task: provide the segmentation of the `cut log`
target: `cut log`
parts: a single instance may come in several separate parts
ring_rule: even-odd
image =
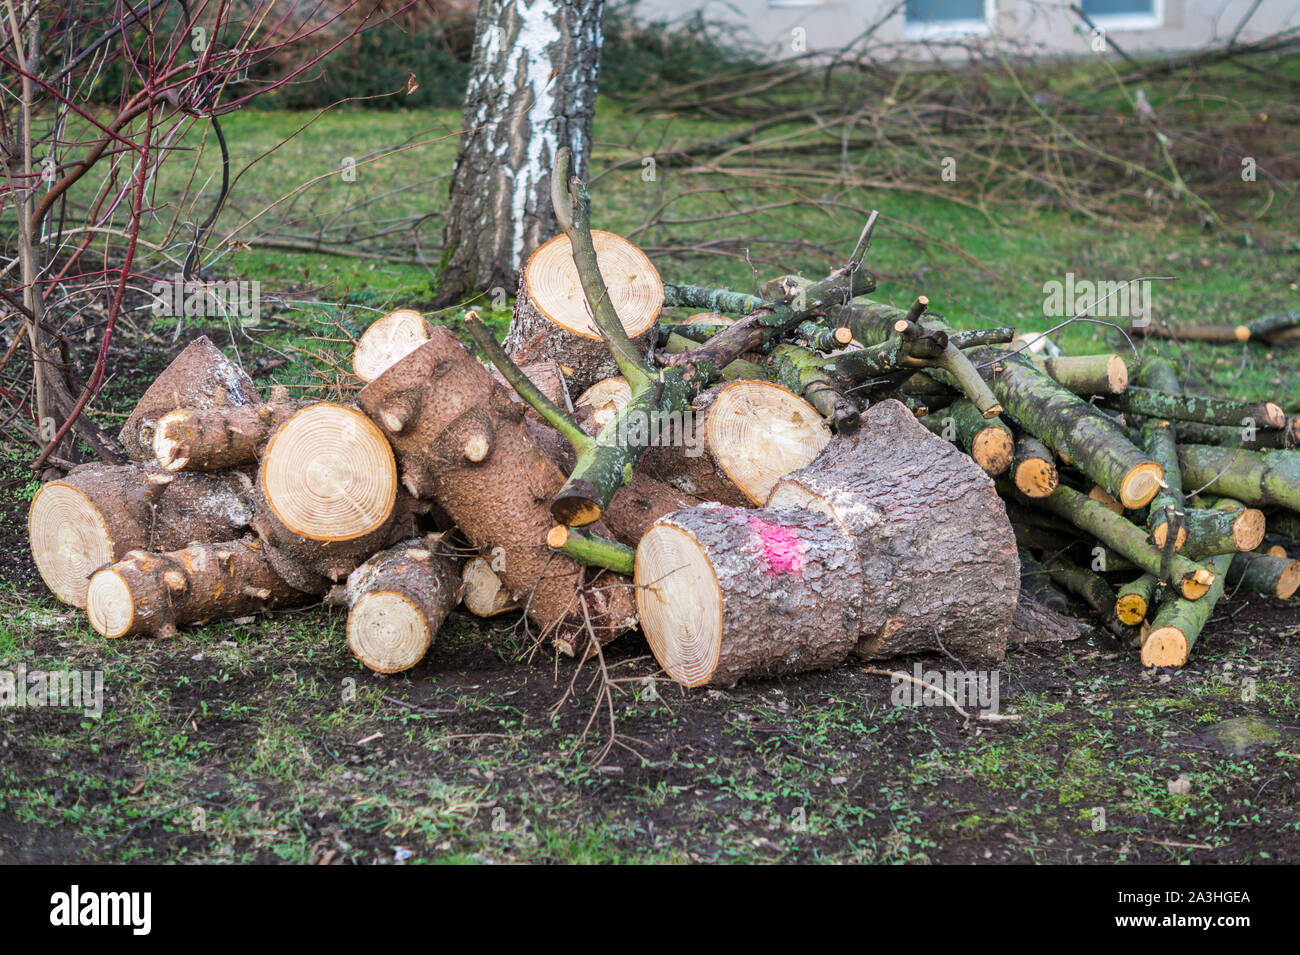
[[[1212,612],[1222,596],[1230,563],[1233,558],[1229,554],[1210,558],[1208,565],[1215,578],[1208,592],[1199,599],[1191,600],[1173,595],[1168,596],[1162,603],[1141,648],[1141,661],[1143,665],[1160,667],[1184,665]]]
[[[967,399],[958,399],[948,406],[944,415],[931,417],[924,421],[924,426],[948,440],[953,441],[970,455],[987,475],[996,476],[1005,473],[1011,466],[1015,450],[1015,439],[1010,429],[999,417],[987,418]]]
[[[519,603],[512,597],[499,576],[493,569],[489,560],[481,557],[474,557],[466,562],[462,574],[462,601],[466,609],[477,616],[486,618],[519,609]]]
[[[649,530],[637,548],[635,569],[636,597],[643,629],[657,661],[670,678],[686,686],[727,686],[743,678],[761,678],[827,668],[844,662],[857,640],[864,581],[854,544],[836,523],[820,514],[799,509],[748,510],[707,503],[663,518]]]
[[[855,542],[865,579],[861,630],[854,654],[871,659],[939,649],[940,644],[963,658],[1001,660],[1019,589],[1019,568],[1015,541],[1004,507],[987,475],[952,445],[930,434],[898,401],[886,400],[865,411],[862,429],[855,436],[835,438],[810,465],[779,480],[768,499],[768,507],[802,507],[831,515]]]
[[[353,369],[358,378],[367,383],[375,379],[397,361],[428,340],[430,325],[419,312],[407,309],[401,309],[383,316],[371,324],[356,342],[353,354]]]
[[[600,380],[584,391],[574,403],[576,408],[589,409],[596,432],[612,421],[619,411],[623,409],[631,399],[631,388],[622,377],[611,377]]]
[[[1159,465],[1131,443],[1123,428],[1110,418],[1038,371],[1024,359],[1004,355],[993,348],[976,348],[967,354],[990,376],[989,384],[995,396],[1005,405],[1008,416],[1058,453],[1064,452],[1068,459],[1128,508],[1136,509],[1146,505],[1160,489],[1163,473]]]
[[[1190,486],[1229,497],[1251,507],[1280,507],[1300,512],[1300,451],[1257,452],[1216,446],[1183,444],[1178,449],[1185,482]]]
[[[261,544],[253,537],[199,545],[160,554],[136,551],[92,576],[87,593],[87,608],[90,624],[105,637],[117,638],[133,634],[167,637],[176,635],[179,627],[211,620],[245,616],[276,608],[302,605],[312,598],[292,587],[274,571]]]
[[[395,455],[381,431],[365,415],[347,406],[321,402],[300,409],[269,437],[256,481],[257,512],[254,526],[268,546],[268,558],[282,576],[300,590],[321,595],[343,579],[368,556],[392,541],[398,485]]]
[[[634,603],[626,577],[591,570],[546,548],[545,537],[554,523],[547,506],[565,482],[564,475],[529,436],[524,411],[448,329],[435,326],[428,341],[359,392],[356,403],[384,429],[400,460],[402,484],[416,496],[436,500],[476,548],[497,554],[495,571],[546,638],[554,638],[560,646],[578,643],[589,617],[599,640],[606,643],[635,624]]]
[[[1197,422],[1179,422],[1177,428],[1179,440],[1191,444],[1221,445],[1235,448],[1240,447],[1250,450],[1294,449],[1300,446],[1300,416],[1287,415],[1287,426],[1281,429],[1248,428],[1237,425],[1214,425]]]
[[[156,423],[152,445],[155,462],[166,471],[214,471],[255,464],[260,456],[271,433],[286,422],[295,412],[298,405],[287,402],[202,409],[178,409],[163,414]]]
[[[1012,479],[1021,493],[1032,499],[1045,497],[1051,494],[1059,484],[1059,476],[1052,452],[1041,442],[1028,433],[1022,433],[1016,438],[1012,469]]]
[[[791,344],[776,345],[765,362],[772,379],[807,401],[828,421],[837,433],[850,434],[860,425],[860,413],[858,407],[825,370],[823,357],[812,350]]]
[[[425,657],[445,618],[461,599],[461,577],[457,560],[445,553],[439,542],[440,534],[428,537],[407,540],[374,555],[348,575],[345,595],[349,610],[347,622],[348,643],[355,656],[368,668],[381,674],[407,671]]]
[[[504,344],[508,354],[518,365],[553,359],[567,370],[571,394],[579,394],[601,379],[619,374],[618,366],[590,314],[567,235],[557,236],[536,249],[522,270],[513,318]],[[634,245],[616,234],[595,230],[591,232],[600,273],[604,277],[609,299],[630,338],[643,355],[657,340],[657,319],[664,300],[663,282],[648,258]]]
[[[1300,562],[1284,556],[1275,556],[1260,552],[1233,554],[1228,571],[1227,586],[1234,589],[1241,587],[1253,592],[1284,600],[1291,598],[1300,586]]]
[[[152,463],[154,430],[158,420],[164,413],[180,408],[203,410],[220,407],[235,407],[259,403],[261,399],[251,378],[237,365],[229,359],[204,335],[194,340],[160,373],[141,398],[121,429],[119,439],[131,459],[143,463]]]
[[[86,589],[92,573],[136,550],[167,551],[192,543],[225,540],[240,537],[253,520],[252,483],[246,475],[236,472],[217,475],[164,473],[136,465],[89,464],[76,468],[61,480],[45,484],[33,498],[28,519],[30,546],[38,571],[57,599],[80,608],[86,608]]]
[[[1123,393],[1128,388],[1129,376],[1127,364],[1117,353],[1084,356],[1040,357],[1036,356],[1030,359],[1039,370],[1076,395],[1113,395]]]
[[[1271,402],[1248,404],[1187,394],[1171,394],[1147,388],[1131,387],[1122,393],[1106,396],[1106,403],[1109,407],[1128,413],[1171,420],[1183,420],[1218,425],[1249,426],[1278,429],[1286,426],[1286,416],[1281,407]]]
[[[1246,507],[1235,500],[1223,498],[1211,506],[1201,506],[1186,509],[1183,516],[1185,524],[1185,543],[1181,549],[1190,559],[1197,560],[1210,556],[1255,550],[1262,543],[1266,528],[1266,518],[1261,510]],[[1157,541],[1157,546],[1163,547],[1163,542]]]
[[[770,382],[742,380],[711,388],[696,399],[693,415],[657,446],[650,448],[645,457],[647,473],[691,496],[739,507],[762,505],[779,478],[810,463],[831,439],[830,429],[812,406],[782,386]]]
[[[1153,574],[1144,574],[1120,588],[1115,601],[1115,614],[1118,620],[1125,625],[1134,626],[1141,624],[1147,617],[1155,603],[1159,587],[1159,579]]]

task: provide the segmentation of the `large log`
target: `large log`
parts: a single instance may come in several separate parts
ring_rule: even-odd
[[[90,624],[105,637],[117,638],[132,634],[146,634],[156,637],[173,637],[180,627],[212,620],[250,615],[272,608],[301,605],[312,598],[289,585],[274,571],[260,542],[251,537],[225,542],[200,544],[159,555],[137,550],[91,577],[87,593],[87,608]]]
[[[520,283],[512,321],[504,344],[508,355],[520,365],[553,359],[567,370],[571,394],[579,394],[601,379],[619,374],[618,366],[590,314],[576,266],[569,237],[560,235],[538,247],[520,273]],[[609,232],[591,231],[600,273],[604,276],[608,296],[628,335],[643,355],[657,340],[657,318],[663,303],[663,283],[647,256],[625,239]]]
[[[356,403],[381,426],[399,457],[402,483],[414,496],[436,500],[475,547],[498,554],[496,573],[546,637],[570,647],[585,633],[585,621],[589,618],[599,640],[606,642],[636,623],[634,604],[626,578],[587,568],[548,549],[544,539],[554,523],[547,506],[564,482],[564,475],[529,435],[524,410],[448,330],[435,326],[427,342],[401,360],[359,393]]]
[[[832,441],[810,465],[779,480],[768,499],[767,507],[803,506],[832,516],[856,542],[866,588],[856,656],[878,658],[938,649],[940,644],[962,658],[1001,659],[1020,588],[1016,542],[1004,507],[990,479],[969,457],[930,433],[897,401],[887,400],[866,410],[859,433]]]
[[[349,575],[344,593],[348,605],[347,638],[354,655],[369,669],[382,673],[397,673],[411,668],[426,656],[445,618],[460,600],[462,587],[458,561],[441,547],[439,534],[425,538],[407,540],[374,555]]]
[[[810,463],[832,438],[829,427],[813,407],[781,385],[764,381],[741,380],[713,387],[696,398],[693,412],[645,455],[645,469],[652,476],[693,497],[739,507],[762,505],[779,478]]]
[[[864,582],[854,543],[835,522],[820,514],[800,509],[744,509],[709,503],[677,512],[656,522],[637,547],[635,570],[636,596],[644,633],[659,664],[672,679],[686,686],[727,686],[742,678],[760,678],[832,667],[846,660],[857,639]]]
[[[240,536],[253,520],[252,484],[246,474],[234,471],[219,475],[166,473],[144,466],[88,464],[72,470],[63,479],[45,484],[33,498],[28,517],[30,547],[39,572],[51,591],[63,602],[82,608],[86,607],[86,588],[92,574],[104,566],[120,560],[132,550],[170,551],[194,542],[229,540]]]
[[[392,542],[398,489],[397,469],[392,449],[379,428],[357,409],[321,401],[298,410],[270,436],[262,456],[255,488],[257,507],[255,527],[268,546],[268,558],[279,573],[300,590],[321,595],[343,579],[374,551]]]
[[[259,403],[261,399],[253,382],[243,370],[228,358],[204,335],[194,340],[160,373],[141,398],[121,429],[119,439],[132,460],[149,463],[153,461],[153,436],[158,419],[167,412],[178,408],[203,409],[240,406]]]

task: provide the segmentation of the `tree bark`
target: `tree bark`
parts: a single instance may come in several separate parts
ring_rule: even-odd
[[[290,401],[200,409],[177,409],[161,415],[156,421],[152,444],[153,455],[157,465],[167,471],[202,471],[209,472],[255,464],[265,447],[270,435],[295,413],[298,406]]]
[[[952,445],[928,433],[900,403],[887,400],[865,411],[861,430],[851,438],[837,437],[810,465],[779,480],[768,499],[768,507],[801,506],[832,515],[854,540],[862,565],[865,585],[861,630],[854,654],[871,659],[938,649],[940,642],[956,655],[982,659],[1001,659],[1019,590],[1019,569],[1015,540],[1002,503],[987,475]]]
[[[564,482],[564,475],[528,435],[524,405],[515,402],[446,327],[437,326],[426,343],[394,365],[357,395],[357,404],[380,425],[399,456],[402,483],[413,495],[438,501],[473,545],[488,553],[499,547],[496,572],[545,636],[568,648],[585,642],[585,622],[589,618],[600,642],[607,642],[634,624],[635,613],[628,580],[617,575],[594,571],[549,550],[544,539],[554,524],[547,506]],[[599,523],[595,532],[608,535]]]
[[[514,289],[525,254],[554,234],[556,225],[550,200],[549,173],[558,148],[568,146],[573,150],[576,175],[585,179],[592,130],[602,32],[603,0],[480,0],[476,21],[476,36],[463,115],[465,130],[451,182],[438,300],[442,306],[493,288]]]
[[[1216,446],[1183,444],[1177,449],[1186,484],[1212,493],[1226,496],[1252,507],[1280,507],[1300,512],[1300,451],[1276,451],[1264,453]]]

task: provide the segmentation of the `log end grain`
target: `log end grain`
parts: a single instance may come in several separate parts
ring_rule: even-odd
[[[358,378],[368,383],[376,379],[391,366],[424,343],[429,338],[429,325],[420,313],[409,309],[403,309],[385,315],[371,324],[357,341],[353,355],[353,369]]]
[[[96,631],[111,639],[119,638],[129,633],[135,618],[135,609],[130,587],[112,567],[100,571],[91,578],[87,591],[88,620]]]
[[[1190,643],[1186,635],[1180,628],[1173,626],[1166,626],[1151,630],[1142,644],[1141,661],[1144,666],[1153,667],[1183,666],[1189,657]]]
[[[1029,458],[1019,462],[1014,471],[1013,479],[1018,489],[1027,497],[1035,499],[1049,496],[1059,484],[1059,475],[1053,461],[1043,458]]]
[[[39,573],[53,594],[62,602],[82,609],[86,608],[87,586],[94,572],[113,560],[113,542],[102,513],[81,490],[63,482],[51,482],[40,488],[30,505],[28,524],[31,551]]]
[[[421,608],[406,595],[395,591],[377,590],[362,595],[350,609],[347,626],[348,643],[355,656],[371,670],[382,673],[397,673],[411,668],[423,659],[431,648],[433,631]]]
[[[1120,487],[1120,501],[1124,507],[1135,510],[1147,505],[1164,486],[1163,478],[1164,474],[1163,468],[1155,461],[1146,461],[1132,468],[1123,476]]]

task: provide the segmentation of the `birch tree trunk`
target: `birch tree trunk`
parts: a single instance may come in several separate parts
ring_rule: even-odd
[[[452,180],[438,299],[443,305],[497,287],[513,291],[524,256],[556,232],[549,196],[549,175],[556,151],[564,145],[572,148],[576,175],[585,179],[595,102],[602,31],[603,0],[479,0],[471,74],[463,111],[464,133]]]

